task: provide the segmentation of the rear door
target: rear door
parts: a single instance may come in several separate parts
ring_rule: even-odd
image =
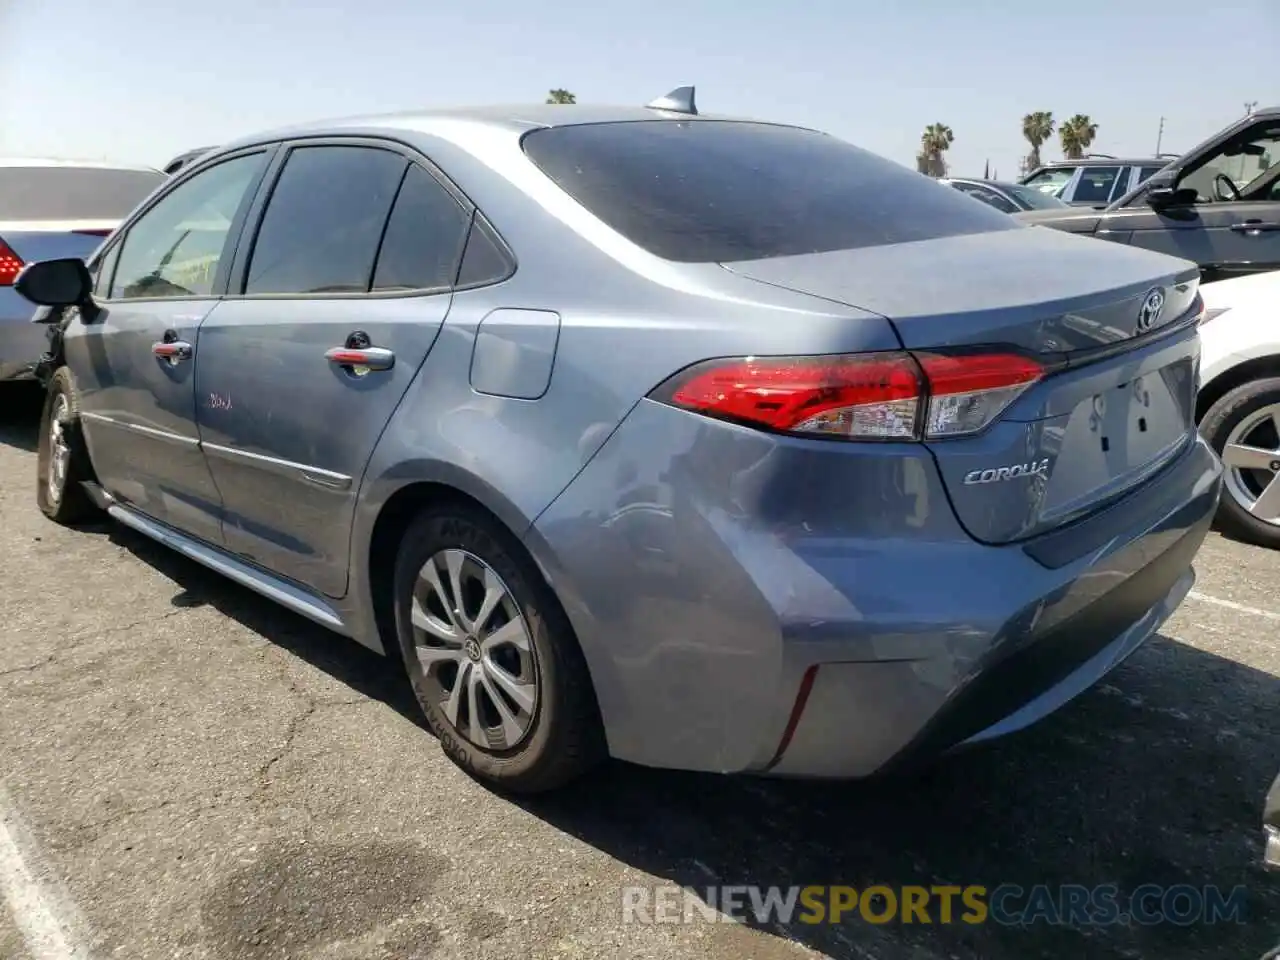
[[[91,323],[76,317],[64,338],[66,356],[81,393],[81,416],[98,477],[105,488],[147,515],[209,542],[220,542],[220,500],[200,449],[195,417],[195,377],[198,326],[217,301],[218,290],[248,204],[267,164],[267,151],[257,150],[230,157],[175,185],[113,239],[99,260],[97,283],[100,311]]]
[[[197,408],[203,447],[224,503],[224,535],[228,548],[260,565],[331,596],[345,594],[350,526],[361,477],[379,436],[435,340],[451,303],[451,290],[472,214],[470,207],[423,162],[388,144],[373,141],[341,140],[290,146],[266,200],[255,236],[241,245],[228,297],[213,310],[200,328]]]

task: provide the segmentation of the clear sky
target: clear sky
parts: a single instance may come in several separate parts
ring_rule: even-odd
[[[938,120],[953,127],[952,174],[980,175],[988,158],[1002,177],[1012,178],[1027,147],[1020,139],[1020,117],[1034,109],[1051,109],[1058,120],[1082,111],[1100,125],[1094,151],[1148,155],[1155,150],[1159,117],[1166,117],[1162,150],[1180,153],[1244,113],[1244,102],[1280,103],[1280,0],[1077,0],[1050,4],[1018,0],[886,0],[875,4],[859,0],[667,0],[663,2],[462,0],[0,0],[0,154],[100,158],[160,165],[177,153],[265,128],[321,117],[429,106],[542,100],[550,87],[567,87],[583,102],[643,103],[682,83],[694,83],[701,109],[814,125],[910,166],[924,125]],[[1056,137],[1044,156],[1061,156]]]

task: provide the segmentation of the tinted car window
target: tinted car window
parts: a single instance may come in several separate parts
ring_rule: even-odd
[[[406,174],[393,208],[378,255],[373,290],[441,288],[453,283],[471,215],[430,174],[420,167],[411,164]]]
[[[507,278],[513,271],[514,265],[488,223],[477,213],[474,218],[457,279],[457,286],[472,286],[500,281]]]
[[[0,220],[26,220],[123,219],[165,179],[163,174],[151,171],[67,166],[27,167],[7,167],[0,167]]]
[[[340,146],[298,147],[291,152],[270,196],[253,248],[244,290],[245,294],[282,293],[368,292],[381,235],[408,161],[394,152],[372,148]]]
[[[132,225],[124,239],[110,290],[113,299],[209,296],[234,218],[265,164],[265,153],[233,158],[200,172],[165,195]]]
[[[1016,228],[1012,220],[900,165],[823,134],[799,128],[733,121],[644,121],[561,126],[532,131],[523,138],[524,149],[532,161],[562,189],[608,225],[647,251],[669,260],[687,262],[739,261],[898,243]]]
[[[1104,204],[1109,201],[1112,188],[1122,168],[1114,166],[1108,167],[1086,167],[1083,171],[1071,199],[1078,203],[1087,203]]]
[[[1029,209],[1059,209],[1070,206],[1055,196],[1033,187],[1014,184],[1005,184],[1004,189],[1015,196]]]
[[[1140,185],[1157,172],[1164,168],[1161,166],[1144,166],[1139,169],[1138,182]]]

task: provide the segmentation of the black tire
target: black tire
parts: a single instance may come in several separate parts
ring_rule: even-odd
[[[1200,432],[1221,457],[1231,432],[1247,417],[1264,407],[1280,403],[1280,378],[1267,378],[1247,382],[1229,391],[1209,408],[1200,422]],[[1224,490],[1216,517],[1219,528],[1224,533],[1249,543],[1280,550],[1280,528],[1255,517],[1237,501],[1229,488]]]
[[[66,525],[75,525],[100,517],[101,511],[82,487],[83,482],[96,480],[81,430],[79,397],[70,371],[66,366],[58,368],[50,379],[41,416],[37,461],[37,503],[44,514],[56,522]],[[68,449],[67,462],[59,483],[52,475],[50,468],[54,453],[52,430],[55,411],[60,411],[61,435]]]
[[[517,539],[491,517],[467,505],[448,504],[422,512],[409,526],[399,548],[395,570],[395,614],[397,634],[404,665],[428,724],[451,760],[475,778],[512,793],[533,794],[557,789],[582,775],[606,756],[603,731],[588,670],[565,613]],[[420,573],[428,560],[447,550],[462,550],[481,561],[500,577],[524,621],[531,643],[538,694],[525,735],[509,751],[478,745],[455,727],[437,701],[440,691],[419,660],[411,612]]]

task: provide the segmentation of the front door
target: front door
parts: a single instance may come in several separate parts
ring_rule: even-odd
[[[293,147],[272,190],[248,256],[236,260],[231,293],[202,324],[197,375],[197,412],[204,449],[224,505],[224,534],[227,547],[255,563],[326,594],[341,597],[346,591],[351,521],[362,475],[380,435],[434,342],[450,306],[451,289],[471,213],[425,169],[396,150],[360,141]]]
[[[100,311],[91,322],[75,319],[78,329],[65,339],[65,348],[81,394],[81,417],[98,478],[107,491],[157,520],[214,543],[221,542],[220,499],[199,446],[195,406],[195,381],[200,325],[216,304],[216,280],[249,198],[266,164],[264,151],[229,159],[177,185],[157,201],[105,249],[99,261],[112,275],[97,278]]]
[[[1181,206],[1152,209],[1138,193],[1123,210],[1109,213],[1101,229],[1119,231],[1122,236],[1131,230],[1130,244],[1188,259],[1201,265],[1203,282],[1280,269],[1280,125],[1271,120],[1245,129],[1189,165],[1178,178],[1177,188],[1195,193],[1195,201]]]

